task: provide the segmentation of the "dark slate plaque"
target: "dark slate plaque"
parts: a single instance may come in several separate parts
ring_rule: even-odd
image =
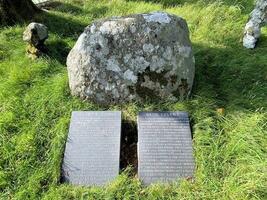
[[[194,171],[194,163],[192,143],[191,133],[188,114],[185,112],[140,112],[138,118],[138,175],[145,185],[152,183],[159,182],[168,182],[177,180],[181,178],[192,178]]]
[[[83,111],[79,112],[75,110],[72,114],[68,137],[65,150],[63,164],[63,179],[67,182],[77,185],[102,185],[107,183],[114,179],[118,175],[119,171],[120,148],[121,128],[121,112],[105,111]]]

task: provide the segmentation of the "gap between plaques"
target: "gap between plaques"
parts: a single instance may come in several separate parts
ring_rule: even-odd
[[[122,123],[121,139],[120,158],[120,170],[123,170],[127,168],[127,167],[131,167],[133,175],[137,174],[138,165],[137,150],[137,143],[138,139],[137,128],[137,124],[135,121],[123,120]]]

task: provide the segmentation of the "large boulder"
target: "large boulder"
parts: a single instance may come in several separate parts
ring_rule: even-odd
[[[140,14],[123,17],[114,17],[107,19],[94,22],[91,26],[86,27],[68,56],[67,63],[69,82],[71,93],[84,99],[88,99],[102,104],[121,103],[133,100],[142,100],[146,99],[155,100],[168,100],[173,101],[186,98],[189,94],[192,88],[195,70],[195,62],[189,37],[189,33],[186,21],[180,17],[162,12],[155,12],[147,14]]]

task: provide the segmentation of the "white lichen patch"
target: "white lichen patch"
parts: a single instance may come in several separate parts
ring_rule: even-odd
[[[161,71],[161,69],[165,64],[165,63],[164,59],[158,56],[152,56],[151,63],[150,62],[150,67],[151,71]]]
[[[171,60],[173,56],[173,54],[172,49],[169,45],[165,50],[163,54],[163,57],[167,60]]]
[[[108,60],[107,61],[107,65],[106,69],[114,72],[120,72],[121,71],[121,67],[120,69],[119,64],[117,60],[113,57],[114,58],[112,58]]]
[[[91,28],[90,26],[90,31],[91,33],[95,33],[96,32],[96,28],[95,24],[92,24]]]
[[[154,13],[144,14],[143,15],[144,19],[148,22],[153,22],[166,23],[170,23],[171,19],[168,15],[167,13],[159,12],[152,12]]]
[[[130,69],[134,70],[138,70],[143,71],[150,65],[150,63],[146,61],[144,57],[140,56],[142,57],[139,56],[138,57],[131,59],[130,59],[128,64],[130,68]]]
[[[96,32],[96,33],[89,36],[87,35],[84,36],[88,38],[83,38],[80,40],[86,41],[82,43],[85,44],[85,47],[82,49],[86,51],[94,52],[96,53],[96,57],[101,57],[105,56],[109,54],[108,41],[100,32]]]
[[[118,91],[119,90],[115,88],[115,89],[112,90],[112,94],[115,98],[119,98],[120,96]]]
[[[154,46],[153,45],[149,43],[150,44],[144,44],[143,47],[144,52],[151,54],[154,50]]]
[[[130,25],[128,24],[132,24],[135,20],[135,18],[129,17],[127,18],[122,19],[124,20],[119,19],[120,21],[124,23]]]
[[[115,21],[107,21],[106,23],[105,21],[99,29],[102,34],[111,34],[116,35],[114,34],[122,33],[124,31],[125,27],[126,26],[121,25],[123,24],[118,23]]]
[[[124,75],[124,79],[132,81],[134,83],[136,83],[138,79],[138,77],[134,75],[134,72],[128,69],[129,70],[125,71],[123,77]]]
[[[80,52],[81,51],[85,51],[87,46],[87,43],[89,42],[84,42],[82,41],[87,41],[87,35],[84,33],[82,33],[79,37],[74,47],[76,50]]]
[[[131,33],[135,34],[134,33],[136,32],[137,28],[133,25],[131,25],[130,28]]]
[[[123,62],[127,64],[132,57],[132,55],[130,54],[126,54],[123,59],[125,61]]]

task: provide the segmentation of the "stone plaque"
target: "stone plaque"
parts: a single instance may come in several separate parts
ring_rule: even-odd
[[[121,132],[121,112],[105,111],[74,111],[72,114],[67,142],[64,155],[63,166],[63,180],[72,184],[88,186],[93,185],[102,185],[107,183],[114,179],[119,173],[120,150]]]
[[[194,171],[194,163],[191,132],[190,127],[188,114],[185,112],[140,112],[138,118],[138,175],[145,185],[152,183],[159,182],[168,182],[177,180],[181,178],[192,178]]]

